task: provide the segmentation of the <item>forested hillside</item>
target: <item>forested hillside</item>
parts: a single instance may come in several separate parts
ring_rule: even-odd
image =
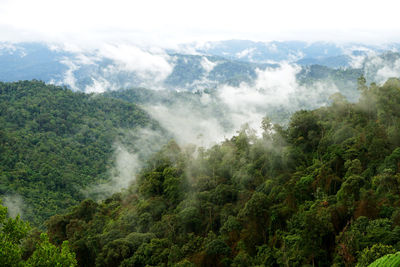
[[[21,210],[23,218],[38,226],[52,215],[63,212],[69,207],[77,204],[85,198],[83,188],[109,180],[109,171],[113,164],[113,143],[122,138],[124,130],[144,127],[159,129],[158,123],[150,119],[145,112],[135,105],[122,101],[91,94],[76,93],[64,88],[45,84],[38,81],[22,81],[13,83],[0,83],[0,197],[11,197],[22,198],[22,207],[14,207]]]
[[[257,137],[251,129],[244,127],[233,137],[209,149],[179,146],[172,141],[150,159],[133,186],[99,203],[87,199],[66,214],[53,216],[47,223],[49,239],[58,245],[67,239],[81,266],[366,266],[381,256],[400,251],[400,80],[390,79],[381,87],[374,84],[367,86],[362,76],[357,87],[362,95],[358,103],[350,103],[340,94],[333,95],[331,106],[310,111],[302,110],[295,113],[287,127],[272,124],[268,117],[263,120],[262,127],[264,131],[262,137]]]

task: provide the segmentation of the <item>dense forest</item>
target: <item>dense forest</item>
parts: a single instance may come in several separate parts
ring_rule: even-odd
[[[358,79],[358,89],[361,95],[357,103],[348,102],[340,93],[331,96],[332,105],[314,110],[301,110],[293,114],[287,126],[275,124],[266,116],[262,123],[263,134],[258,137],[253,130],[245,126],[233,137],[208,149],[189,145],[180,146],[172,140],[149,159],[136,180],[129,188],[100,202],[86,199],[65,213],[53,216],[46,222],[47,234],[41,234],[37,229],[28,233],[27,226],[18,218],[5,220],[4,209],[0,209],[0,235],[8,237],[7,249],[14,252],[15,265],[37,261],[45,251],[52,251],[53,262],[65,262],[66,266],[186,266],[365,266],[399,262],[400,235],[400,79],[390,79],[381,86],[374,84],[367,86],[364,76]],[[8,115],[3,118],[10,129],[26,129],[21,134],[21,143],[28,134],[27,126],[21,127]],[[56,94],[74,94],[65,90],[32,82],[44,90],[56,89]],[[99,98],[129,108],[136,107],[120,100]],[[25,83],[2,84],[3,88],[16,87]],[[18,89],[8,93],[17,100]],[[8,142],[2,141],[2,156]],[[89,102],[94,96],[80,95]],[[10,135],[10,130],[3,130],[2,136]],[[9,105],[4,104],[0,110],[8,110]],[[0,257],[4,256],[5,249],[0,249]],[[47,182],[45,187],[52,183],[46,175]],[[138,122],[132,117],[132,125]],[[64,132],[73,128],[67,126]],[[9,151],[7,155],[16,154]]]
[[[135,105],[115,99],[107,98],[100,95],[77,93],[65,88],[49,85],[34,80],[11,83],[0,83],[0,196],[19,196],[27,206],[20,208],[23,213],[23,218],[38,226],[51,216],[64,211],[69,207],[77,204],[85,198],[84,187],[108,180],[109,171],[113,164],[113,143],[123,136],[123,130],[147,127],[152,128],[161,128],[145,112]]]

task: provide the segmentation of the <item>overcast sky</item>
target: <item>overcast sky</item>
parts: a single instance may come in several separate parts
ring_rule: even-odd
[[[400,40],[399,3],[387,0],[374,1],[328,0],[298,0],[294,1],[284,0],[265,1],[247,0],[240,1],[230,0],[152,0],[130,1],[114,0],[110,1],[94,0],[0,0],[0,41],[56,41],[94,44],[100,41],[114,42],[119,41],[166,46],[185,42],[230,39],[246,39],[266,41],[273,40],[299,40],[314,41],[318,40],[333,41],[354,41],[382,43]]]

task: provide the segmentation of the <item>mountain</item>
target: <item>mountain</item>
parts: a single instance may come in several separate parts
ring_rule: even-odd
[[[36,80],[0,83],[0,197],[11,217],[17,214],[41,229],[28,233],[28,227],[19,218],[7,219],[7,210],[0,205],[0,235],[4,236],[0,248],[0,258],[22,263],[27,259],[40,260],[37,255],[46,251],[63,254],[68,262],[82,266],[221,266],[286,265],[346,266],[367,265],[379,257],[400,250],[399,170],[400,80],[395,78],[400,75],[400,56],[398,52],[359,47],[350,54],[336,55],[335,46],[328,48],[327,57],[320,57],[324,44],[316,44],[309,48],[303,43],[294,42],[283,44],[277,42],[283,49],[306,51],[309,56],[290,62],[252,62],[209,53],[181,54],[176,51],[152,50],[126,45],[110,45],[88,50],[36,44],[3,44],[0,50],[5,64],[1,70],[10,79],[43,75],[48,83]],[[298,60],[326,62],[350,56],[350,66],[344,67],[311,64],[299,65]],[[252,42],[228,42],[231,46],[248,47]],[[55,245],[64,247],[64,254]],[[39,234],[46,228],[47,234]]]
[[[7,82],[12,82],[22,80],[30,80],[34,79],[46,81],[57,80],[61,80],[64,74],[68,69],[68,67],[62,63],[63,58],[71,56],[69,52],[53,50],[47,45],[42,43],[20,43],[16,44],[2,43],[0,46],[0,81]]]
[[[45,84],[36,80],[10,83],[0,83],[0,178],[0,196],[11,211],[19,211],[25,219],[37,226],[43,226],[43,222],[51,216],[64,211],[89,196],[95,197],[96,185],[112,182],[114,166],[118,163],[118,150],[121,145],[128,151],[143,151],[135,145],[124,143],[124,136],[129,135],[130,142],[138,138],[132,132],[136,129],[152,129],[160,133],[160,138],[164,133],[158,123],[150,118],[148,114],[136,105],[119,100],[70,91],[69,89]],[[112,193],[111,189],[97,192],[104,195]],[[113,184],[116,190],[122,189],[117,184]],[[138,160],[145,155],[138,154]]]
[[[152,54],[134,47],[125,47],[127,55],[118,55],[120,47],[107,47],[102,50],[84,51],[69,51],[59,47],[53,47],[45,44],[35,43],[22,43],[18,44],[4,44],[0,46],[0,81],[12,81],[36,79],[61,85],[66,85],[74,90],[90,92],[100,92],[108,90],[116,90],[122,88],[135,87],[166,88],[173,89],[194,90],[206,87],[214,88],[220,83],[237,84],[243,81],[247,82],[255,78],[255,69],[265,67],[271,64],[257,64],[232,61],[222,57],[212,56],[206,56],[186,55],[174,53],[168,54]]]
[[[75,91],[100,92],[137,87],[143,87],[151,89],[185,90],[192,91],[208,89],[216,90],[223,85],[238,86],[243,83],[251,84],[255,82],[262,71],[275,69],[287,63],[300,67],[302,81],[316,77],[312,71],[319,68],[319,72],[326,71],[318,76],[332,78],[331,72],[339,71],[351,73],[362,72],[369,82],[384,82],[387,78],[399,76],[398,57],[394,51],[398,48],[397,43],[379,47],[356,44],[345,44],[341,45],[319,42],[313,43],[297,42],[257,42],[238,40],[210,42],[200,46],[187,44],[176,50],[170,50],[143,48],[127,44],[104,45],[97,48],[82,48],[40,43],[0,43],[0,82],[37,79],[58,85],[65,85]],[[332,79],[334,83],[338,82],[348,90],[354,87],[357,77],[345,75],[340,80]],[[355,99],[355,95],[347,94],[348,98]]]
[[[206,54],[222,56],[234,60],[238,60],[261,63],[264,62],[278,62],[283,61],[300,62],[299,59],[313,60],[319,60],[341,56],[344,54],[344,49],[340,46],[334,43],[320,42],[310,43],[298,41],[290,41],[280,42],[276,41],[268,42],[255,42],[247,40],[226,40],[228,41],[212,42],[208,42],[198,49],[199,52]],[[332,67],[348,66],[348,61],[351,60],[347,57],[343,57],[342,62],[333,65]]]
[[[234,60],[239,60],[257,63],[274,62],[279,62],[284,61],[295,62],[301,65],[305,65],[318,64],[334,68],[343,67],[349,67],[353,56],[368,55],[368,52],[373,52],[379,54],[389,51],[395,52],[399,50],[400,44],[396,43],[391,43],[380,45],[371,45],[359,43],[344,43],[340,44],[331,42],[314,42],[292,41],[280,41],[258,42],[247,40],[223,40],[225,41],[207,42],[200,44],[186,44],[181,48],[188,50],[190,48],[200,53],[205,54],[225,57]]]

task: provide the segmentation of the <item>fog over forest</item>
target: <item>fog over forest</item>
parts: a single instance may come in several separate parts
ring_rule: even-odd
[[[0,7],[0,266],[357,266],[397,266],[400,262],[400,31],[396,1],[298,1],[284,0],[279,2],[208,0],[197,3],[179,0],[163,1],[50,1],[2,0]]]

